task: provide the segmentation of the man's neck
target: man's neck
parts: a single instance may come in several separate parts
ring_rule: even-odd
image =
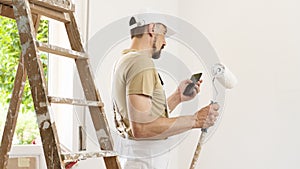
[[[149,38],[145,36],[144,36],[140,38],[136,38],[136,37],[132,39],[132,43],[130,49],[140,51],[148,50],[152,48]]]

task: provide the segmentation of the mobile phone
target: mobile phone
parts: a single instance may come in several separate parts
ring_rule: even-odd
[[[183,95],[188,96],[194,95],[193,94],[193,93],[195,89],[194,90],[195,85],[200,79],[202,75],[202,73],[195,73],[197,74],[193,74],[190,79],[192,82],[193,83],[188,84],[183,93]]]

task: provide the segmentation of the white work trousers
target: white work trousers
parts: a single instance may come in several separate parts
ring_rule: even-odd
[[[169,157],[170,154],[168,149],[166,148],[167,146],[167,140],[156,140],[142,141],[138,141],[119,137],[116,139],[114,139],[115,150],[118,152],[119,156],[120,162],[122,169],[168,169]]]

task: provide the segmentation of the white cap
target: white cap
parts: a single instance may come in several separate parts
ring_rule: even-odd
[[[167,32],[166,36],[170,36],[174,34],[175,34],[175,32],[168,24],[167,18],[166,18],[164,14],[157,13],[153,13],[145,12],[147,13],[143,13],[137,14],[131,17],[129,22],[130,30],[135,28],[138,27],[146,25],[153,23],[160,23],[166,26],[167,28]]]

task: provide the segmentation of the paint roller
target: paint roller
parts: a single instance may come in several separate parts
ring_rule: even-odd
[[[212,82],[214,89],[216,93],[213,98],[213,100],[210,104],[217,103],[216,100],[218,93],[218,91],[215,85],[215,79],[226,89],[232,89],[237,83],[237,79],[234,75],[225,65],[218,63],[212,66],[212,75],[213,77]],[[195,169],[201,150],[201,148],[204,143],[207,133],[207,128],[203,129],[201,129],[202,132],[198,142],[197,147],[194,154],[193,159],[190,166],[190,169]]]
[[[237,84],[237,80],[233,73],[224,65],[219,63],[217,64],[215,64],[212,69],[213,78],[215,78],[221,83],[223,87],[227,89],[231,89]]]

